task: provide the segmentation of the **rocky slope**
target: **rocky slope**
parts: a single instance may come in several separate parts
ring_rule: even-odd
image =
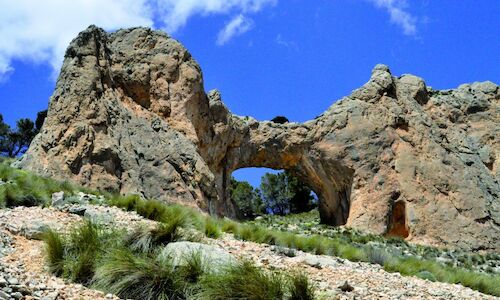
[[[201,69],[184,47],[164,33],[143,28],[124,29],[109,34],[92,25],[71,42],[51,101],[46,122],[19,165],[24,168],[59,179],[70,179],[86,186],[129,193],[139,193],[146,197],[198,207],[219,215],[233,216],[235,212],[227,189],[232,171],[246,167],[265,167],[291,170],[319,195],[321,220],[326,224],[351,226],[376,233],[389,233],[429,244],[452,245],[474,250],[500,250],[500,244],[500,144],[500,88],[491,82],[465,84],[454,90],[436,91],[427,86],[423,80],[412,75],[394,77],[386,66],[377,65],[365,85],[334,104],[320,116],[303,124],[259,122],[252,118],[235,116],[225,106],[218,91],[204,92]]]
[[[75,206],[54,208],[24,207],[0,210],[0,295],[1,299],[119,299],[116,296],[87,288],[79,284],[68,283],[49,273],[44,265],[44,250],[43,242],[38,240],[36,233],[48,227],[56,228],[60,231],[65,231],[89,218],[110,228],[125,228],[131,231],[138,226],[149,225],[151,221],[143,219],[135,213],[125,212],[113,207],[105,207],[86,204],[77,206],[93,212],[84,216],[69,213]],[[203,242],[211,245],[219,252],[237,259],[249,259],[264,269],[275,270],[294,271],[298,269],[306,273],[314,283],[318,292],[318,299],[491,299],[497,298],[483,294],[460,285],[433,282],[412,277],[403,277],[397,273],[387,273],[379,265],[351,262],[337,257],[314,255],[297,251],[292,256],[283,254],[277,247],[236,240],[232,235],[226,234],[219,240],[205,238]],[[347,292],[339,288],[347,281],[354,290]]]

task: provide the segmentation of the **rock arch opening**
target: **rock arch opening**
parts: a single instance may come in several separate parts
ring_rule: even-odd
[[[345,225],[349,216],[351,202],[351,191],[353,180],[354,170],[342,165],[338,161],[334,161],[329,159],[322,159],[321,155],[316,152],[311,155],[296,155],[292,152],[281,151],[276,154],[272,151],[268,152],[260,152],[256,159],[255,158],[247,157],[251,162],[243,162],[232,158],[227,161],[237,161],[240,163],[233,166],[226,164],[226,168],[221,179],[227,183],[223,185],[222,193],[224,194],[226,206],[232,205],[230,192],[228,188],[232,172],[239,169],[253,167],[270,168],[276,170],[286,170],[298,178],[301,182],[312,190],[317,197],[317,202],[321,223],[336,226]],[[225,208],[226,216],[229,209]],[[232,215],[235,215],[234,208]]]
[[[234,171],[231,175],[231,185],[230,187],[232,200],[236,206],[237,214],[239,218],[248,219],[254,216],[263,214],[284,215],[307,212],[317,208],[317,195],[310,187],[290,172],[283,170],[278,170],[267,168],[255,168],[242,168]]]

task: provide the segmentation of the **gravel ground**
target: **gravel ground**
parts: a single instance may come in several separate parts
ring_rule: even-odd
[[[295,250],[295,257],[289,257],[280,253],[284,252],[279,247],[271,246],[236,240],[230,235],[226,235],[222,238],[213,242],[238,257],[252,260],[258,265],[273,269],[302,271],[308,274],[326,299],[499,299],[492,296],[486,295],[460,285],[428,281],[413,277],[405,277],[397,273],[389,273],[383,270],[381,266],[367,263],[353,262],[336,257],[310,254]],[[340,288],[346,281],[355,289],[350,292],[342,292]]]
[[[154,222],[144,219],[135,213],[123,211],[119,208],[90,205],[79,206],[72,205],[59,208],[22,207],[0,210],[0,299],[119,299],[112,295],[106,295],[101,292],[89,289],[79,284],[70,284],[48,273],[43,263],[43,242],[39,241],[39,232],[48,226],[63,231],[80,222],[86,217],[110,226],[131,229],[137,226],[152,226]],[[290,257],[283,254],[283,248],[236,240],[232,235],[225,234],[220,240],[208,240],[211,244],[219,246],[237,257],[254,261],[258,265],[269,269],[288,270],[299,270],[308,274],[317,287],[323,299],[499,299],[472,290],[459,285],[432,282],[412,277],[403,277],[399,274],[385,272],[380,266],[366,263],[357,263],[334,257],[313,255],[299,251],[293,251],[295,256]],[[340,288],[347,281],[354,289],[350,292],[343,292]]]

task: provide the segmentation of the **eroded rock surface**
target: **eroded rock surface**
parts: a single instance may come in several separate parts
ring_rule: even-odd
[[[308,122],[280,124],[233,115],[225,106],[218,91],[204,92],[201,69],[184,47],[164,33],[143,28],[124,29],[111,34],[92,26],[80,34],[69,46],[43,128],[20,163],[24,168],[59,179],[69,179],[87,186],[126,193],[139,193],[145,197],[194,206],[218,215],[234,216],[235,212],[227,189],[232,171],[246,167],[265,167],[291,170],[315,191],[320,200],[320,215],[324,223],[351,226],[377,233],[395,233],[416,241],[474,249],[500,250],[500,140],[500,88],[490,81],[463,85],[454,90],[437,91],[427,87],[423,80],[413,75],[394,77],[385,65],[377,65],[365,85],[334,104],[320,116]]]

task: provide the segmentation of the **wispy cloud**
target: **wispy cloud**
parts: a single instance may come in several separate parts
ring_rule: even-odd
[[[187,22],[189,18],[195,15],[226,14],[244,14],[244,15],[257,12],[268,6],[272,6],[276,4],[278,0],[153,0],[157,3],[157,7],[156,11],[159,19],[163,21],[163,27],[169,32],[173,32],[184,26]]]
[[[298,46],[295,42],[284,39],[281,34],[278,34],[275,40],[277,44],[285,47],[290,49],[297,50],[298,50]]]
[[[247,18],[241,14],[235,17],[229,22],[226,25],[218,34],[217,39],[217,45],[223,45],[227,42],[234,37],[242,34],[250,30],[253,26],[253,22],[251,19]]]
[[[415,35],[417,32],[417,18],[413,16],[406,10],[407,4],[405,0],[368,0],[373,3],[378,7],[385,9],[389,13],[391,22],[398,25],[402,28],[405,35]]]

